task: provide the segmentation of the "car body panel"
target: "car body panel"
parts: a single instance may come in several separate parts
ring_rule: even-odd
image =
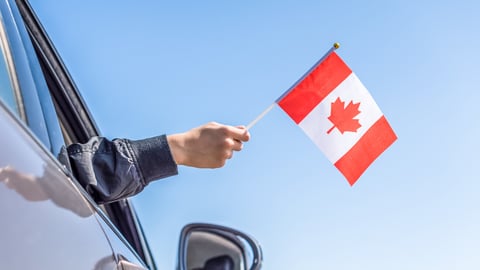
[[[147,267],[142,260],[133,249],[128,242],[116,228],[105,218],[100,218],[99,221],[107,236],[113,249],[116,260],[123,268],[132,269],[147,269]]]
[[[95,212],[76,186],[68,179],[61,167],[32,136],[17,119],[13,118],[3,105],[0,108],[0,129],[2,133],[0,140],[1,151],[0,156],[0,215],[2,219],[0,233],[0,260],[2,264],[2,269],[115,269],[115,262],[112,250],[106,237],[95,216]]]

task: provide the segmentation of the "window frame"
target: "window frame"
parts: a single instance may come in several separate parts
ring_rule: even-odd
[[[11,56],[10,46],[8,40],[6,31],[2,16],[0,16],[0,48],[2,56],[9,79],[13,98],[15,103],[15,109],[14,114],[17,114],[20,119],[25,120],[26,119],[25,112],[23,108],[23,103],[17,78],[14,65],[14,62]]]
[[[21,30],[24,25],[22,21],[18,19],[20,15],[14,5],[8,0],[9,5],[1,5],[2,19],[5,43],[9,48],[5,50],[8,54],[7,59],[11,59],[10,69],[10,74],[11,78],[15,79],[14,84],[18,84],[17,100],[20,112],[20,118],[49,150],[51,147],[45,121],[43,117],[43,113],[38,95],[29,60],[28,52],[25,46],[25,35],[22,36]]]

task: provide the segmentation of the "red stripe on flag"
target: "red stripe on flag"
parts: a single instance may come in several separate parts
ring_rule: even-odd
[[[393,130],[383,115],[359,140],[348,152],[335,163],[335,165],[341,172],[352,186],[376,158],[394,142],[397,138]]]
[[[309,113],[319,103],[343,81],[353,72],[350,69],[336,53],[332,52],[329,56],[316,67],[284,97],[277,103],[293,120],[297,124],[301,122]]]

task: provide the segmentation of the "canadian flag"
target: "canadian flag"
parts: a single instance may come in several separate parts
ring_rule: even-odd
[[[351,185],[353,185],[374,160],[398,138],[368,91],[358,78],[334,51],[331,51],[299,81],[288,91],[275,102],[292,118],[324,153],[329,160],[337,167]]]

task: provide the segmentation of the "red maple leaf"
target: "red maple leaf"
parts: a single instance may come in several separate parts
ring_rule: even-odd
[[[360,105],[360,102],[356,103],[351,102],[345,107],[345,102],[341,100],[339,96],[335,101],[331,103],[331,113],[328,119],[335,125],[327,131],[327,135],[336,127],[342,134],[346,131],[357,132],[357,129],[361,127],[358,119],[354,119],[360,112],[358,109]]]

